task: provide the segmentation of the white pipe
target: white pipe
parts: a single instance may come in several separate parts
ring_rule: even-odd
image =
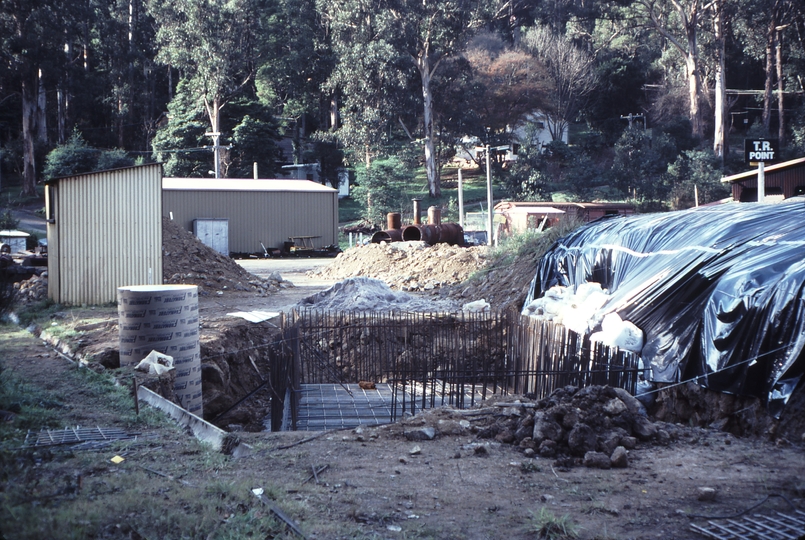
[[[460,167],[458,170],[458,202],[459,220],[459,224],[463,230],[464,227],[464,212],[463,189],[463,181],[462,170]]]
[[[758,177],[757,188],[758,202],[763,204],[765,197],[765,162],[761,161],[758,164]]]

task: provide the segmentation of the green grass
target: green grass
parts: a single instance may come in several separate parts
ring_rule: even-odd
[[[557,517],[549,510],[543,507],[537,512],[532,512],[529,522],[529,527],[531,531],[537,534],[537,538],[548,540],[561,540],[578,538],[578,527],[567,514]]]

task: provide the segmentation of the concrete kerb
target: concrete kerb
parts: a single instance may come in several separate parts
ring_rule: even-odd
[[[189,428],[197,439],[210,445],[215,451],[222,451],[235,457],[243,457],[249,454],[251,449],[247,444],[232,439],[230,434],[211,424],[199,417],[189,412],[145,387],[139,386],[137,390],[138,399],[145,402],[154,407],[159,409],[183,426]]]

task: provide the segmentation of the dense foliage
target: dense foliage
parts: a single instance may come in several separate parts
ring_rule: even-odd
[[[380,201],[379,191],[393,188],[375,182],[374,163],[423,171],[430,197],[440,196],[442,177],[452,176],[454,159],[483,164],[479,147],[516,145],[518,161],[494,160],[494,177],[514,199],[633,200],[648,207],[678,208],[713,199],[725,194],[717,178],[747,166],[737,157],[744,136],[780,138],[784,158],[805,154],[803,86],[805,67],[805,8],[799,0],[609,0],[514,3],[497,0],[440,0],[424,4],[408,0],[227,0],[84,0],[30,1],[0,0],[0,183],[17,180],[29,195],[42,179],[152,160],[163,161],[167,175],[252,177],[255,163],[261,177],[278,176],[286,164],[318,164],[319,180],[334,183],[343,168],[354,168],[365,185],[357,194]],[[380,206],[362,201],[367,211]]]

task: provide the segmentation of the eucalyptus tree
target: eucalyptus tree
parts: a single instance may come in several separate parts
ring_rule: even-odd
[[[47,105],[46,97],[48,89],[52,89],[67,58],[65,50],[75,42],[77,31],[77,18],[83,11],[84,3],[73,0],[0,0],[0,55],[5,72],[4,76],[17,81],[21,97],[21,104],[23,155],[23,194],[35,195],[37,178],[35,142],[47,143],[48,138],[46,109]]]
[[[685,74],[688,84],[689,114],[693,135],[701,139],[704,134],[704,123],[701,102],[703,97],[700,58],[699,34],[700,30],[700,19],[704,13],[706,0],[635,0],[633,5],[636,9],[635,14],[638,21],[652,28],[665,38],[677,50],[684,62]]]
[[[535,27],[528,30],[522,41],[523,47],[541,61],[547,74],[548,90],[545,94],[547,100],[541,111],[548,117],[548,128],[553,140],[561,140],[569,125],[596,89],[598,84],[598,76],[596,71],[594,58],[584,50],[576,46],[566,37],[555,32],[547,27]]]
[[[221,111],[231,99],[253,88],[255,74],[265,56],[262,39],[261,15],[265,10],[268,0],[149,0],[148,9],[157,24],[156,41],[158,49],[157,61],[176,68],[187,83],[187,89],[206,113],[215,152],[214,164],[216,177],[220,176],[220,161]]]
[[[266,4],[261,16],[263,20],[263,37],[266,54],[256,73],[257,94],[261,102],[267,106],[286,123],[291,125],[294,148],[294,162],[302,162],[305,148],[302,143],[304,134],[310,130],[307,118],[313,119],[312,129],[328,122],[321,114],[328,109],[321,88],[332,70],[333,57],[314,0],[276,0]]]
[[[429,3],[418,0],[348,0],[341,2],[318,0],[318,5],[330,30],[334,50],[338,60],[329,85],[345,97],[347,113],[344,119],[358,134],[357,140],[363,139],[365,150],[369,156],[371,143],[378,142],[370,131],[383,124],[389,127],[389,120],[401,120],[401,111],[391,107],[406,100],[400,95],[408,91],[412,70],[417,76],[421,94],[422,128],[421,137],[430,196],[439,197],[441,192],[434,147],[435,143],[433,85],[442,62],[459,51],[466,41],[489,15],[490,2],[483,0],[435,0]],[[354,124],[362,118],[364,122],[363,128]]]

